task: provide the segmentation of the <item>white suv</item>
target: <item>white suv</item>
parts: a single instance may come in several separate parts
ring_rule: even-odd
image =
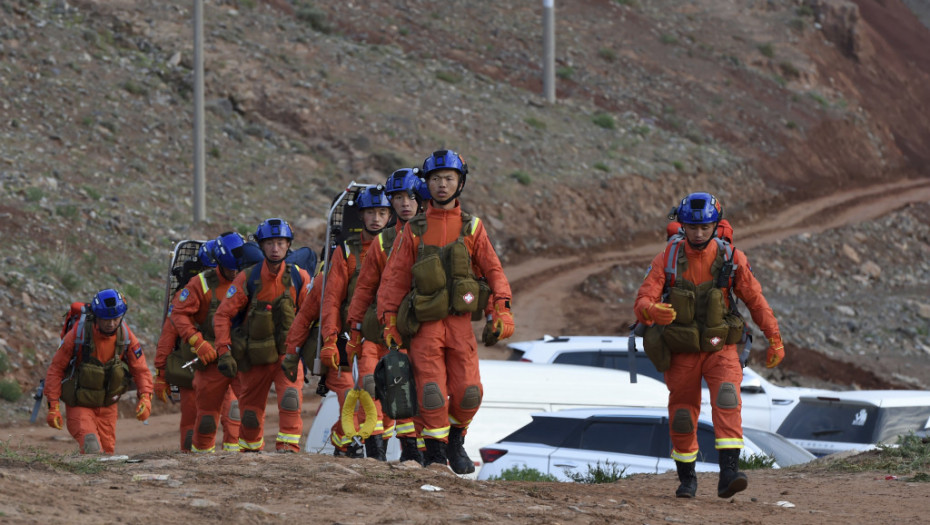
[[[528,362],[567,364],[629,370],[628,336],[575,336],[553,337],[548,335],[538,340],[515,342],[508,345],[513,351],[509,359]],[[824,390],[793,387],[783,387],[772,384],[747,366],[743,371],[743,379],[741,384],[742,416],[744,426],[750,426],[774,432],[797,404],[800,396],[807,394],[813,395],[833,392]],[[644,352],[642,339],[637,337],[635,359],[637,375],[644,375],[664,382],[664,375],[656,370]],[[705,384],[702,397],[702,412],[710,410],[710,396]]]

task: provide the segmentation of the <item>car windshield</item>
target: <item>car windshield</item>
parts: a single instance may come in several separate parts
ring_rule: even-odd
[[[785,438],[774,433],[752,428],[743,427],[743,435],[753,442],[767,454],[775,459],[779,466],[784,467],[799,464],[806,463],[814,459],[814,455],[809,452],[785,439]]]
[[[533,421],[515,431],[500,441],[531,443],[542,444],[557,447],[562,445],[568,436],[570,436],[585,420],[542,416],[544,417],[534,417]]]
[[[893,407],[881,409],[880,414],[879,431],[875,442],[894,443],[897,437],[913,432],[926,432],[930,426],[930,406],[911,406],[909,407]]]
[[[782,423],[777,433],[793,439],[866,444],[874,443],[875,430],[878,419],[878,408],[871,405],[819,399],[815,400],[802,400]]]

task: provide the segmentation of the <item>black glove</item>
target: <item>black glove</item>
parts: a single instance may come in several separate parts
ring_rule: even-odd
[[[217,367],[220,373],[229,378],[233,378],[236,376],[238,369],[236,361],[228,351],[217,358]]]
[[[286,354],[281,364],[282,371],[287,379],[292,382],[297,380],[298,371],[298,367],[300,364],[300,359],[299,355],[295,353],[296,354]]]
[[[490,315],[488,318],[482,334],[482,340],[484,345],[489,347],[495,345],[499,340],[500,332],[497,331],[494,325],[495,324]]]

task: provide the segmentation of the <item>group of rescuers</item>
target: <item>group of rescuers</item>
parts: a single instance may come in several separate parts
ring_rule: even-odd
[[[87,316],[64,336],[47,373],[48,425],[62,429],[61,400],[66,404],[67,428],[84,453],[114,453],[118,394],[106,388],[117,379],[125,383],[131,374],[138,388],[137,420],[148,419],[153,395],[166,404],[171,394],[165,370],[169,355],[183,348],[196,359],[191,387],[180,389],[182,451],[214,453],[217,429],[223,427],[223,451],[259,452],[264,449],[264,412],[273,383],[279,411],[279,429],[275,442],[276,452],[298,452],[302,433],[301,404],[305,370],[300,350],[318,325],[322,342],[319,354],[326,388],[337,393],[341,409],[349,391],[358,386],[373,394],[375,364],[393,347],[409,355],[416,386],[418,414],[410,419],[393,421],[376,404],[378,421],[365,441],[346,434],[338,420],[329,435],[337,456],[366,456],[385,461],[387,439],[398,437],[402,461],[448,465],[457,475],[475,472],[474,464],[464,450],[464,439],[483,397],[473,319],[486,319],[482,342],[489,346],[514,334],[510,286],[482,222],[459,207],[468,172],[466,161],[453,150],[435,150],[419,168],[403,168],[392,173],[384,184],[362,187],[354,201],[363,228],[337,246],[331,256],[323,294],[320,275],[286,261],[294,235],[286,220],[265,219],[253,234],[264,260],[240,270],[245,240],[239,233],[227,232],[201,246],[199,259],[210,267],[187,282],[172,298],[156,351],[154,382],[137,339],[123,319],[127,309],[125,298],[113,288],[100,291],[94,297]],[[647,328],[647,345],[665,352],[664,372],[669,394],[670,435],[679,478],[678,497],[695,498],[697,481],[694,464],[698,456],[697,426],[703,378],[709,386],[720,469],[718,496],[727,498],[747,487],[747,476],[738,470],[739,451],[743,448],[740,390],[743,366],[736,346],[736,298],[742,301],[769,342],[765,366],[776,367],[785,355],[777,323],[743,252],[732,247],[733,232],[717,199],[709,193],[691,193],[671,211],[666,249],[654,257],[633,306],[637,322]],[[62,398],[62,383],[74,378],[104,374],[98,386],[70,389],[80,395]],[[419,323],[406,329],[398,324],[398,313],[405,304]],[[382,330],[363,336],[363,322],[374,312]],[[358,385],[353,381],[352,363],[357,365]]]

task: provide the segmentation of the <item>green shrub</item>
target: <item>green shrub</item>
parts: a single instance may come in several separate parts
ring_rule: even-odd
[[[676,160],[672,162],[673,167],[678,171],[682,171],[684,168],[684,163],[681,161]]]
[[[593,167],[597,170],[605,172],[609,172],[610,170],[609,166],[606,164],[602,162],[596,162]]]
[[[569,79],[573,75],[574,71],[573,67],[567,66],[561,66],[556,69],[556,76],[561,79]]]
[[[797,123],[791,120],[790,120],[786,122],[786,127],[789,129],[793,130],[797,128]]]
[[[0,351],[0,373],[4,373],[10,369],[10,361],[6,351]]]
[[[456,73],[447,71],[436,71],[435,77],[439,80],[452,84],[456,84],[462,81],[462,76]]]
[[[678,39],[674,35],[663,33],[660,37],[660,42],[667,45],[673,45],[678,43]]]
[[[131,94],[139,96],[140,95],[145,95],[148,93],[148,89],[144,86],[137,83],[131,80],[126,80],[121,86],[123,89]]]
[[[746,458],[741,456],[739,459],[739,469],[745,470],[771,469],[775,463],[775,459],[767,455],[763,454],[760,455],[754,454]]]
[[[330,33],[332,29],[326,18],[325,12],[312,5],[303,4],[297,7],[296,12],[296,19],[307,24],[316,31],[326,34]]]
[[[133,299],[138,299],[141,293],[141,289],[137,286],[131,283],[127,283],[122,286],[122,292],[127,296]]]
[[[516,481],[539,482],[559,481],[556,477],[550,474],[544,474],[536,469],[523,466],[515,466],[501,472],[501,476],[492,476],[487,479],[497,481]]]
[[[596,125],[602,128],[610,130],[616,129],[616,124],[612,116],[608,114],[604,113],[597,113],[592,118],[592,122]]]
[[[20,386],[15,380],[9,379],[0,380],[0,399],[13,402],[18,400],[22,396],[22,392]]]
[[[617,58],[617,54],[612,50],[608,48],[602,48],[598,50],[598,56],[603,59],[609,62],[614,62]]]
[[[55,211],[56,215],[71,220],[77,218],[78,214],[78,208],[74,205],[69,204],[67,205],[62,205],[56,206]]]
[[[757,48],[762,55],[768,58],[773,58],[775,54],[773,44],[769,43],[765,43],[757,46]]]
[[[530,126],[536,129],[542,130],[546,129],[547,126],[545,122],[534,117],[528,117],[523,121]]]
[[[510,177],[515,179],[519,184],[527,186],[531,184],[531,179],[530,175],[522,171],[515,171],[510,174]]]
[[[45,196],[44,192],[41,188],[35,187],[30,187],[26,189],[25,196],[27,202],[37,202],[41,200]]]
[[[605,460],[603,468],[600,461],[593,467],[589,465],[588,466],[586,475],[570,471],[566,469],[565,475],[577,483],[595,484],[602,483],[612,483],[624,477],[626,467],[621,468],[618,464]]]
[[[89,198],[96,201],[102,197],[101,193],[92,186],[89,185],[85,185],[82,187],[87,194]]]

